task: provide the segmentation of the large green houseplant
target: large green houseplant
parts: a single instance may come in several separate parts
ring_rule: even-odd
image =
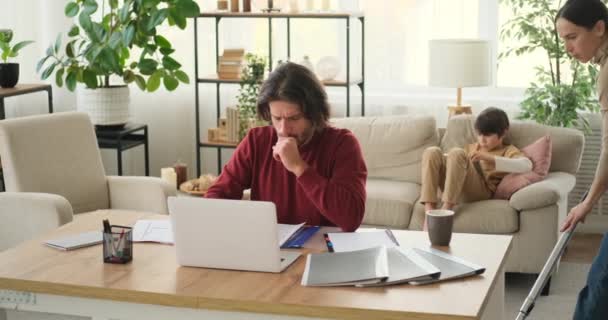
[[[181,70],[181,64],[171,56],[175,51],[170,41],[160,34],[159,28],[165,21],[171,26],[175,25],[182,29],[186,28],[187,18],[199,16],[200,10],[195,0],[72,0],[66,4],[64,10],[66,17],[74,18],[76,22],[70,29],[63,49],[61,33],[55,42],[47,49],[46,54],[38,63],[37,69],[43,79],[47,79],[55,72],[55,82],[60,87],[65,84],[70,91],[74,91],[79,83],[92,90],[80,89],[78,105],[88,108],[109,100],[113,101],[126,99],[128,104],[128,87],[118,88],[117,98],[110,99],[96,96],[115,90],[110,78],[121,78],[124,84],[136,83],[141,90],[153,92],[158,89],[162,83],[167,90],[171,91],[177,88],[180,82],[189,83],[188,75]],[[95,124],[118,124],[126,122],[127,111],[123,110],[121,119],[95,119],[92,115],[106,112],[98,110],[94,111],[82,109],[89,112]],[[105,109],[117,109],[112,106]]]
[[[514,18],[506,22],[502,27],[500,34],[501,40],[514,40],[516,44],[500,53],[499,59],[510,56],[521,56],[537,50],[542,51],[546,57],[546,63],[536,67],[536,78],[525,92],[525,96],[521,106],[522,111],[520,119],[531,119],[544,124],[567,127],[574,126],[581,126],[588,129],[588,121],[580,115],[585,112],[597,112],[599,108],[594,92],[594,85],[597,71],[594,65],[584,65],[569,56],[566,52],[557,32],[555,24],[555,18],[564,1],[544,0],[500,0],[510,6],[514,14]]]

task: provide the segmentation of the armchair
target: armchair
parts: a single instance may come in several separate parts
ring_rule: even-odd
[[[102,209],[125,209],[167,214],[168,210],[166,200],[168,196],[175,195],[176,191],[168,184],[156,177],[120,177],[106,176],[101,159],[96,137],[92,123],[86,114],[75,112],[66,112],[47,115],[33,116],[0,121],[0,156],[3,162],[4,174],[7,195],[0,199],[0,207],[3,201],[14,201],[15,193],[33,193],[29,196],[40,201],[50,201],[39,194],[52,194],[65,198],[68,208],[75,214]]]

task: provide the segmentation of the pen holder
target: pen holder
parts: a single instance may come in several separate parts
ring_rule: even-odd
[[[103,251],[104,263],[110,263],[123,264],[132,261],[133,255],[132,228],[123,226],[111,225],[111,233],[103,232]]]

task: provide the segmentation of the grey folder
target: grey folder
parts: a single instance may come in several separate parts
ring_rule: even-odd
[[[102,232],[98,231],[93,231],[84,233],[68,236],[61,238],[48,240],[44,242],[47,245],[54,248],[62,250],[71,250],[94,245],[101,243],[103,238]]]
[[[305,269],[302,278],[301,284],[305,286],[342,286],[353,285],[363,283],[375,283],[385,279],[389,276],[387,258],[387,251],[386,247],[375,247],[367,249],[347,252],[328,253],[308,254]]]
[[[381,282],[368,284],[356,284],[360,287],[373,286],[381,286],[405,283],[416,280],[432,280],[440,276],[440,270],[420,256],[411,248],[394,247],[387,249],[389,276],[386,280]]]
[[[414,281],[410,282],[411,284],[418,285],[433,283],[444,280],[460,278],[475,275],[481,274],[485,272],[485,268],[479,266],[439,250],[431,248],[414,248],[418,254],[441,271],[439,278]]]

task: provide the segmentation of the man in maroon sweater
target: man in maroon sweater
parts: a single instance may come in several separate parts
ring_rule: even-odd
[[[365,187],[367,172],[358,141],[350,131],[331,127],[328,122],[329,116],[329,106],[326,93],[314,74],[304,67],[293,63],[285,63],[272,72],[262,86],[257,106],[257,113],[260,118],[272,122],[272,126],[251,129],[238,146],[234,154],[223,170],[217,181],[206,193],[207,198],[241,199],[245,189],[251,188],[251,200],[270,201],[276,205],[278,222],[288,224],[306,223],[310,225],[337,226],[346,231],[355,231],[360,225],[364,214],[366,194]]]

